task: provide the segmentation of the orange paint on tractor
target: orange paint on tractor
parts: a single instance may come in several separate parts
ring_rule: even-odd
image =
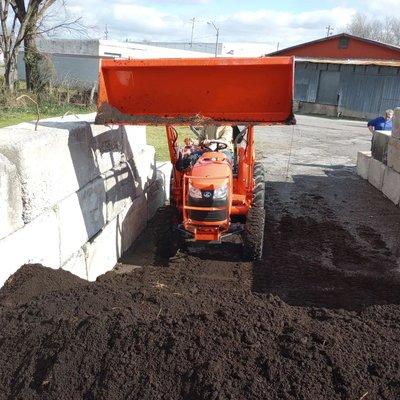
[[[233,125],[246,122],[254,124],[283,122],[292,117],[293,79],[293,60],[289,57],[279,57],[267,58],[224,58],[125,60],[102,60],[100,78],[98,122],[104,123],[161,124],[185,125],[198,123],[206,124]]]
[[[179,229],[190,235],[197,241],[220,241],[223,235],[232,233],[233,224],[240,227],[233,232],[244,232],[244,241],[253,259],[261,257],[263,241],[263,235],[257,235],[256,239],[249,237],[259,230],[263,230],[265,212],[263,208],[264,194],[263,171],[255,164],[254,131],[253,124],[264,124],[295,123],[292,111],[294,63],[292,56],[267,58],[158,59],[154,60],[103,60],[101,64],[97,123],[166,125],[166,133],[170,157],[173,168],[171,187],[171,205],[162,210],[166,212],[159,220],[160,231],[156,236],[157,247],[170,256],[176,251],[175,242]],[[206,147],[197,162],[183,170],[176,165],[183,155],[178,143],[178,134],[173,125],[245,125],[233,142],[234,152],[232,161],[222,150],[228,146],[214,141],[217,147],[215,151]]]

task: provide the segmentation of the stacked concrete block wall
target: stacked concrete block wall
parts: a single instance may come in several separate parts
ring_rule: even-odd
[[[166,199],[167,182],[165,172],[169,166],[157,170],[154,147],[146,145],[146,128],[137,126],[121,127],[93,126],[94,114],[42,120],[35,132],[33,123],[25,123],[0,130],[0,285],[24,263],[41,263],[52,268],[63,268],[83,278],[93,280],[113,267],[123,252],[127,250],[145,227],[148,219]]]
[[[372,140],[372,152],[359,152],[357,159],[357,170],[359,175],[380,191],[397,206],[400,206],[400,136],[398,131],[400,127],[400,108],[395,110],[395,114],[392,132],[375,131]]]

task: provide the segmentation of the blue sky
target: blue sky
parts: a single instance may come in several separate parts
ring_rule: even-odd
[[[355,13],[360,12],[372,18],[383,18],[387,16],[400,14],[400,0],[376,0],[372,1],[350,0],[327,0],[323,1],[311,0],[296,1],[292,0],[269,1],[255,0],[230,1],[225,0],[72,0],[67,0],[68,9],[72,14],[83,16],[83,22],[92,27],[89,32],[90,36],[103,38],[106,25],[111,39],[121,40],[178,41],[189,41],[191,32],[191,18],[196,18],[194,34],[194,41],[215,42],[215,30],[206,22],[213,21],[220,30],[220,37],[227,51],[231,48],[239,51],[261,53],[275,50],[279,44],[280,48],[319,38],[324,36],[328,25],[333,26],[333,34],[342,32]]]

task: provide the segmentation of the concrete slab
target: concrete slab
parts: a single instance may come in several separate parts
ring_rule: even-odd
[[[22,214],[23,210],[21,186],[16,167],[4,156],[0,153],[0,239],[3,238],[24,226],[24,223],[22,219]]]
[[[382,190],[383,182],[384,175],[386,167],[383,163],[375,159],[371,158],[370,163],[368,174],[368,180],[370,184],[371,184],[379,190]]]
[[[88,279],[87,275],[86,262],[85,254],[82,248],[81,248],[67,260],[65,264],[61,267],[62,269],[70,272],[79,277],[83,279]]]
[[[73,193],[96,177],[98,173],[92,147],[90,125],[84,122],[68,123],[63,124],[51,121],[42,121],[37,133],[32,128],[26,129],[29,124],[0,129],[0,153],[4,154],[16,167],[20,178],[24,203],[23,218],[25,223],[29,222],[62,199]]]
[[[147,144],[146,133],[146,126],[141,126],[127,125],[121,127],[123,146],[123,151],[126,162],[132,159],[136,153],[140,152]]]
[[[97,168],[99,173],[104,173],[107,171],[120,165],[123,160],[123,137],[121,128],[118,126],[112,126],[90,125],[93,138],[93,149],[95,156]]]
[[[392,137],[395,138],[400,139],[400,107],[398,107],[394,109],[393,124],[392,133]]]
[[[83,250],[85,255],[87,270],[87,279],[90,281],[95,281],[97,277],[109,271],[114,267],[118,260],[120,251],[117,240],[117,220],[115,219],[104,227],[102,231],[97,234],[91,241],[86,243],[83,247]]]
[[[133,200],[132,204],[125,208],[116,218],[111,221],[91,240],[82,247],[85,254],[87,268],[88,280],[93,281],[99,276],[109,271],[114,267],[122,253],[128,249],[147,225],[147,219],[142,217],[147,215],[147,203],[145,197],[142,196]]]
[[[374,131],[372,138],[371,150],[373,158],[387,165],[388,149],[388,145],[391,135],[391,131]]]
[[[21,180],[24,207],[23,214],[23,219],[26,224],[44,211],[69,195],[77,191],[102,173],[118,166],[126,159],[127,147],[123,142],[127,140],[120,127],[96,126],[81,120],[80,116],[65,118],[51,119],[40,121],[38,131],[34,132],[34,123],[24,123],[11,127],[0,129],[0,153],[7,157],[16,167]],[[129,144],[136,137],[138,141],[135,151],[140,154],[145,142],[145,127],[132,127],[129,134],[130,139]],[[91,121],[92,115],[83,116]]]
[[[131,204],[134,198],[139,196],[141,191],[139,187],[139,183],[135,181],[135,177],[130,164],[124,162],[122,165],[111,170],[105,173],[103,176],[106,193],[107,223],[112,220],[128,206]]]
[[[141,233],[147,226],[147,219],[142,217],[147,216],[148,204],[145,197],[142,196],[135,199],[132,204],[127,207],[117,218],[118,236],[118,240],[120,252],[119,257],[131,246]]]
[[[80,248],[91,238],[102,229],[106,222],[106,194],[103,179],[99,177],[86,185],[77,192],[63,200],[55,207],[59,224],[60,238],[60,250],[61,264],[63,264]]]
[[[16,272],[23,264],[30,263],[40,263],[51,268],[60,268],[60,258],[59,256],[60,242],[57,219],[54,211],[48,211],[22,228],[0,240],[0,253],[1,257],[0,274],[0,288],[9,276]]]
[[[399,173],[388,167],[386,167],[383,181],[382,192],[397,206],[400,202],[400,173]]]
[[[368,174],[370,163],[372,156],[370,151],[365,151],[363,152],[359,151],[357,157],[357,171],[358,175],[367,180],[368,178]]]
[[[159,176],[153,184],[149,188],[147,192],[148,211],[147,216],[148,221],[153,218],[158,208],[165,204],[166,200],[165,192],[164,187],[164,183],[163,178]]]
[[[165,199],[168,203],[170,200],[170,188],[172,169],[172,165],[170,162],[166,161],[161,161],[163,162],[156,162],[157,176],[161,176],[163,180],[164,186],[165,195]]]
[[[143,190],[153,183],[157,175],[156,174],[155,150],[153,146],[152,146],[147,145],[139,151],[134,155],[134,159],[130,160],[129,162],[135,181],[139,183],[139,187]]]
[[[397,172],[400,173],[400,139],[395,138],[391,138],[389,142],[388,149],[388,166],[393,169]]]

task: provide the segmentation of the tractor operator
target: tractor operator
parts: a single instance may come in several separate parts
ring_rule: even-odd
[[[198,137],[200,145],[207,146],[209,145],[211,141],[218,142],[228,145],[226,149],[233,154],[233,130],[231,126],[216,126],[210,125],[212,126],[205,126],[201,129],[199,137]]]
[[[176,164],[176,168],[181,171],[186,169],[191,166],[193,166],[205,151],[209,151],[204,148],[209,146],[213,142],[218,142],[226,145],[226,148],[219,150],[227,156],[231,163],[233,163],[234,154],[233,143],[233,128],[230,126],[203,126],[198,136],[199,147],[203,146],[202,149],[196,149],[193,145],[191,150],[183,154],[181,154]]]

